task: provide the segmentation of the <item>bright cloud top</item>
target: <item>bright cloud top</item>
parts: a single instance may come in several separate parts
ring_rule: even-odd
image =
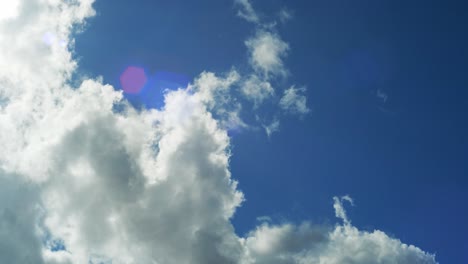
[[[352,226],[347,218],[342,204],[343,198],[334,198],[337,215],[345,222],[334,227],[316,226],[310,223],[275,225],[264,223],[244,237],[236,236],[230,220],[244,199],[229,171],[230,141],[227,132],[229,124],[242,124],[238,115],[240,107],[230,96],[230,87],[241,84],[244,77],[234,71],[223,75],[205,72],[186,88],[166,92],[164,108],[137,111],[123,99],[122,93],[96,79],[86,79],[77,87],[71,86],[69,81],[76,67],[71,55],[70,46],[57,41],[44,44],[43,37],[48,34],[72,44],[73,29],[83,24],[86,18],[94,14],[91,0],[67,1],[22,0],[17,16],[0,22],[0,144],[3,148],[0,154],[0,262],[7,263],[187,263],[239,263],[243,264],[264,263],[436,263],[433,256],[390,237],[381,231],[363,232]],[[286,91],[280,106],[304,112],[304,107],[298,93]],[[275,56],[262,49],[257,59],[270,66],[261,69],[271,72],[278,66]],[[260,102],[273,93],[268,85],[255,81],[268,92],[258,92],[254,86],[245,89]],[[276,124],[270,130],[278,130]]]
[[[19,1],[17,0],[12,0],[7,2],[6,2],[2,5],[2,9],[0,11],[0,21],[10,19],[15,17],[18,15]]]

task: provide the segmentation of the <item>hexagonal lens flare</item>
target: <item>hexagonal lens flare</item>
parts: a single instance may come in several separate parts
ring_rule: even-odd
[[[123,89],[125,93],[134,94],[136,94],[140,92],[147,82],[147,77],[145,72],[143,68],[132,66],[130,66],[124,71],[120,77],[120,81],[122,88]]]

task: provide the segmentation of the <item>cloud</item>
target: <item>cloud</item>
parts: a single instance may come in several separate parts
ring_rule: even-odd
[[[255,23],[259,23],[261,21],[260,20],[256,12],[253,8],[249,0],[235,0],[235,3],[240,6],[240,9],[238,11],[238,16],[244,19],[249,22]]]
[[[254,102],[254,107],[258,107],[261,103],[270,97],[274,95],[274,90],[270,82],[261,80],[257,75],[252,75],[247,79],[243,82],[241,89],[242,94],[249,100]]]
[[[211,72],[204,72],[195,80],[193,85],[189,86],[188,89],[197,92],[193,95],[198,98],[208,109],[220,123],[221,127],[231,130],[239,129],[247,127],[247,126],[240,117],[240,112],[242,108],[241,104],[237,102],[235,97],[231,96],[232,92],[232,87],[240,81],[241,77],[237,71],[232,70],[223,76],[218,76]]]
[[[345,224],[348,225],[351,223],[347,217],[346,212],[343,205],[343,201],[347,201],[348,202],[352,205],[354,205],[352,198],[347,195],[346,196],[340,197],[334,197],[334,205],[335,213],[336,217],[342,219]]]
[[[386,103],[388,99],[388,97],[387,93],[386,93],[380,89],[377,89],[376,92],[376,97],[382,100],[383,103]]]
[[[280,121],[278,119],[274,119],[273,122],[267,125],[263,125],[263,126],[268,137],[271,137],[272,134],[279,131]]]
[[[305,88],[296,88],[293,86],[286,90],[285,90],[279,104],[282,109],[287,112],[291,113],[295,113],[303,115],[308,113],[311,111],[310,110],[307,106],[307,99],[302,93],[306,92]]]
[[[284,8],[280,10],[279,14],[279,18],[282,23],[285,23],[293,18],[293,15],[291,11],[287,9]]]
[[[0,11],[0,21],[2,20],[6,20],[11,19],[17,16],[18,15],[19,1],[15,0],[11,0],[13,1],[9,1],[3,5],[1,10]]]
[[[243,195],[236,190],[236,182],[232,181],[228,169],[228,150],[229,140],[225,131],[220,129],[200,99],[184,90],[167,93],[164,111],[146,113],[146,118],[134,113],[118,116],[104,116],[83,124],[70,132],[61,142],[57,154],[59,172],[68,172],[58,181],[52,181],[43,195],[45,210],[52,213],[44,221],[47,228],[54,236],[64,240],[73,263],[83,263],[91,253],[107,257],[118,263],[150,263],[154,260],[163,263],[231,263],[240,249],[239,243],[229,219],[243,200]],[[152,159],[142,164],[139,159],[144,151],[149,151],[152,144],[157,144],[158,151]],[[150,135],[134,134],[140,129],[144,131],[152,131],[158,139],[155,143]],[[152,174],[144,174],[145,166],[149,166]],[[136,143],[134,137],[140,138]]]
[[[249,51],[249,60],[256,73],[261,75],[265,80],[279,75],[284,76],[288,73],[287,72],[283,64],[283,60],[289,49],[289,45],[281,39],[279,35],[274,32],[275,25],[278,24],[274,21],[269,23],[261,21],[249,0],[234,0],[239,7],[238,11],[238,15],[244,19],[255,24],[256,28],[256,35],[248,39],[245,43]],[[291,18],[291,13],[285,9],[282,9],[279,14],[279,19],[283,22]]]
[[[244,79],[234,70],[222,75],[204,72],[187,87],[165,92],[163,108],[135,110],[124,98],[121,92],[97,79],[86,79],[76,86],[69,84],[77,64],[72,58],[73,33],[94,13],[91,0],[64,1],[23,0],[19,4],[18,13],[0,22],[0,146],[0,263],[175,263],[213,264],[224,263],[325,263],[435,263],[432,256],[413,246],[407,246],[379,231],[363,232],[350,225],[339,225],[332,229],[307,223],[299,225],[287,224],[277,226],[263,223],[244,237],[237,236],[230,220],[245,198],[230,175],[229,164],[231,146],[228,131],[232,123],[239,125],[240,105],[230,92]],[[292,104],[300,110],[304,104]],[[344,219],[344,210],[338,216]]]
[[[35,231],[35,222],[38,218],[39,209],[34,205],[37,198],[37,190],[33,187],[27,185],[16,179],[17,175],[8,174],[0,170],[0,256],[0,262],[5,263],[43,263],[41,255],[41,242]]]
[[[289,49],[289,44],[283,40],[275,30],[276,22],[266,23],[259,21],[255,11],[248,0],[235,0],[242,8],[238,11],[242,14],[247,13],[252,15],[242,17],[255,17],[256,31],[255,35],[245,41],[249,56],[249,62],[254,72],[242,84],[241,91],[245,98],[254,102],[254,108],[258,108],[264,101],[270,97],[274,96],[275,92],[270,82],[278,77],[285,77],[289,74],[284,64],[284,60],[288,54]],[[306,96],[298,94],[306,90],[304,88],[298,89],[292,87],[284,91],[284,95],[280,101],[280,108],[290,113],[302,115],[309,112],[306,102]],[[279,13],[279,19],[283,23],[292,17],[291,12],[283,8]],[[272,133],[278,130],[279,121],[266,126],[263,125],[269,137]]]
[[[289,45],[280,38],[277,34],[263,30],[259,30],[256,35],[245,42],[250,54],[250,62],[253,68],[266,79],[273,76],[284,76],[288,73],[284,67],[283,60],[289,49]]]
[[[290,224],[276,225],[264,223],[249,234],[243,242],[246,248],[246,255],[247,263],[265,264],[270,263],[282,264],[291,263],[306,263],[329,264],[352,263],[368,264],[383,263],[406,263],[417,264],[436,263],[433,255],[428,254],[413,246],[404,244],[397,239],[391,238],[381,231],[376,230],[372,232],[360,231],[349,223],[342,204],[344,200],[352,200],[347,196],[339,198],[335,197],[334,205],[336,213],[346,223],[331,228],[320,226],[315,226],[308,222],[297,225]]]

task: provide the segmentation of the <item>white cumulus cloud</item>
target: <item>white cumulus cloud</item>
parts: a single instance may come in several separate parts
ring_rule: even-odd
[[[340,216],[345,223],[341,225],[336,225],[333,229],[321,226],[315,226],[308,222],[297,225],[290,224],[276,225],[265,223],[258,227],[248,235],[243,242],[246,248],[246,255],[247,263],[265,264],[269,263],[328,264],[356,263],[363,264],[377,264],[404,263],[421,264],[436,263],[433,255],[426,253],[414,246],[404,244],[400,240],[392,238],[378,230],[371,232],[360,231],[349,223],[343,208],[342,201],[351,199],[347,196],[339,198],[334,196],[336,214]]]
[[[284,66],[283,59],[286,55],[289,49],[289,45],[280,38],[277,34],[267,31],[259,30],[253,38],[248,39],[245,43],[249,50],[250,54],[250,62],[255,70],[265,78],[268,78],[274,76],[283,76],[287,74],[287,71]]]
[[[94,13],[91,0],[60,1],[56,0],[21,0],[18,5],[18,13],[0,21],[0,142],[2,148],[0,155],[0,263],[142,263],[161,264],[280,263],[435,263],[434,257],[413,246],[408,246],[380,231],[363,232],[347,223],[331,229],[306,223],[300,225],[288,224],[280,225],[262,224],[244,237],[237,236],[230,220],[244,200],[244,194],[238,190],[229,170],[230,149],[229,124],[242,124],[238,115],[240,106],[229,91],[243,79],[235,70],[226,74],[202,73],[189,87],[165,92],[163,108],[137,111],[125,101],[121,92],[97,79],[86,79],[76,87],[69,84],[72,75],[76,70],[76,63],[72,58],[73,31]],[[275,72],[275,59],[267,59],[261,71]],[[346,220],[344,211],[337,215]],[[0,4],[0,9],[6,6],[5,1]],[[295,108],[304,107],[296,103]]]

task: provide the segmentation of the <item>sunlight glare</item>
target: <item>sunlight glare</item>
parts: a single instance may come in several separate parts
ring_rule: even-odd
[[[17,16],[18,16],[19,2],[20,4],[19,0],[10,0],[6,1],[2,1],[0,4],[0,21],[2,20],[6,20],[14,18]]]

